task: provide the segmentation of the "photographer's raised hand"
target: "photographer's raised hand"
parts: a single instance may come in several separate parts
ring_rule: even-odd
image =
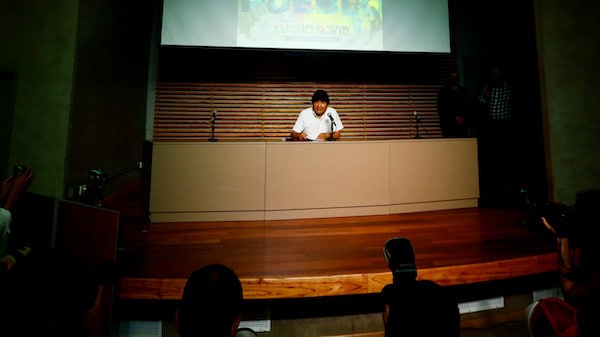
[[[549,223],[545,217],[541,217],[542,222],[547,229],[557,236],[557,246],[559,262],[559,266],[561,273],[566,273],[570,272],[573,266],[573,261],[572,253],[570,247],[568,238],[558,236],[556,231],[554,227]]]
[[[16,203],[20,198],[23,193],[30,185],[33,180],[33,172],[31,167],[26,167],[24,171],[21,174],[12,176],[7,179],[9,186],[7,194],[5,203],[2,207],[10,211],[12,211]]]
[[[541,219],[543,224],[546,228],[547,229],[555,235],[557,234],[555,229],[549,223],[546,218],[547,217],[542,216]]]

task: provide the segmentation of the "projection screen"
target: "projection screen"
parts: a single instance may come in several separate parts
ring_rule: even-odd
[[[233,48],[254,48],[400,52],[446,53],[451,52],[448,6],[447,0],[212,0],[163,0],[161,46],[187,46]]]

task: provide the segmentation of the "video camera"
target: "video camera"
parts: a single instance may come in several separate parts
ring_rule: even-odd
[[[19,176],[23,174],[27,168],[27,166],[23,165],[17,165],[13,167],[13,176],[15,177]]]
[[[571,206],[565,205],[560,203],[542,202],[531,202],[529,206],[532,222],[536,226],[542,226],[540,217],[544,217],[547,221],[554,229],[558,237],[567,237],[574,240],[575,243],[591,239],[591,235],[598,223],[598,219],[596,215],[596,211],[600,205],[600,190],[584,190],[577,193],[575,203]]]
[[[103,184],[107,182],[108,180],[108,174],[105,170],[101,169],[92,169],[88,170],[88,182],[91,184]]]
[[[576,224],[576,211],[574,207],[569,206],[558,203],[548,203],[543,205],[540,209],[533,213],[537,216],[537,220],[541,225],[541,218],[544,217],[549,225],[553,227],[558,237],[569,237],[573,235]]]

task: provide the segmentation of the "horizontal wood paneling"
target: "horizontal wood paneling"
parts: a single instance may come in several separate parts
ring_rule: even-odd
[[[189,82],[165,82],[157,84],[154,125],[154,141],[207,141],[211,136],[211,118],[213,109],[217,111],[217,117],[215,125],[215,138],[222,140],[279,140],[289,136],[292,127],[300,111],[309,106],[312,92],[317,89],[324,89],[330,94],[331,106],[337,109],[344,125],[342,140],[408,139],[417,136],[417,121],[414,112],[420,117],[419,134],[422,138],[435,138],[441,136],[436,106],[439,84],[352,84],[305,82],[217,83]]]
[[[312,92],[317,89],[324,89],[330,93],[332,107],[338,110],[345,127],[341,140],[369,140],[408,139],[416,136],[416,120],[413,114],[416,110],[420,117],[419,134],[423,139],[441,137],[437,112],[437,92],[449,72],[456,69],[456,55],[449,53],[375,53],[294,50],[197,48],[163,47],[159,51],[158,62],[153,141],[207,141],[211,136],[211,113],[216,109],[215,137],[220,140],[240,140],[279,141],[288,136],[300,111],[309,106]]]

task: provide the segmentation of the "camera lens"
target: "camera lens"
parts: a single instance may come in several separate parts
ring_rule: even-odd
[[[20,175],[25,171],[26,167],[27,166],[19,165],[18,165],[13,168],[13,176],[15,176],[15,177]]]

